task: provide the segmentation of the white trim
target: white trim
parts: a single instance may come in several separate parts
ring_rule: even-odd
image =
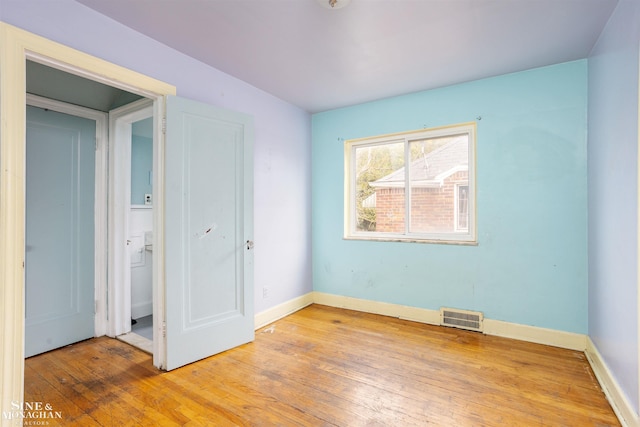
[[[256,329],[314,303],[334,307],[388,316],[433,325],[440,325],[440,311],[396,304],[362,299],[314,291],[263,312],[256,315]],[[484,334],[496,336],[585,352],[587,335],[489,319],[484,317]]]
[[[640,418],[635,412],[627,397],[613,375],[590,337],[587,336],[585,354],[592,368],[594,373],[615,413],[622,425],[626,427],[640,426]]]
[[[440,312],[436,310],[432,310],[395,304],[361,299],[350,297],[324,293],[318,292],[313,292],[313,302],[318,304],[358,311],[400,318],[402,319],[435,325],[439,325],[440,321]]]
[[[152,301],[147,301],[131,305],[131,318],[136,319],[146,316],[153,312],[153,307]]]
[[[311,292],[306,294],[284,302],[278,305],[256,314],[255,315],[255,331],[265,326],[289,315],[314,303],[314,293]]]
[[[25,180],[26,88],[25,84],[26,64],[23,45],[13,33],[12,27],[0,23],[0,237],[0,293],[0,405],[0,409],[8,408],[12,401],[22,401],[24,385],[24,300],[25,212]],[[2,426],[13,426],[13,421],[1,417],[0,422]]]
[[[568,349],[580,351],[584,351],[586,347],[586,335],[575,333],[538,327],[484,318],[484,333],[488,335],[503,337]]]
[[[165,214],[164,196],[165,192],[165,135],[163,129],[163,124],[166,120],[166,95],[154,101],[153,108],[153,170],[152,174],[153,224],[152,281],[153,341],[152,345],[154,366],[164,370],[166,366],[166,325],[165,316],[166,310],[165,305],[166,301],[165,266],[165,253],[164,236],[165,224],[164,220]]]
[[[440,325],[440,310],[434,310],[355,298],[318,292],[314,292],[313,302],[319,304],[393,317],[435,325]],[[586,335],[543,328],[488,319],[484,317],[484,334],[548,345],[573,350],[584,351]]]
[[[107,127],[108,115],[103,112],[58,101],[30,94],[26,94],[26,104],[96,121],[95,177],[94,210],[94,291],[95,295],[94,336],[105,336],[107,324],[107,192],[107,164],[108,132]]]
[[[636,240],[637,257],[636,262],[636,299],[637,331],[636,339],[637,357],[638,377],[636,381],[638,396],[638,400],[636,403],[640,409],[640,272],[637,268],[640,263],[640,227],[638,226],[640,223],[640,173],[636,173],[637,177],[637,193],[636,195],[637,199],[636,206],[638,214],[638,218],[636,222],[636,227],[637,231],[635,236]],[[636,145],[637,149],[636,168],[638,168],[640,164],[640,127],[637,128],[637,136],[638,140]],[[640,72],[638,75],[638,91],[637,95],[638,107],[638,112],[637,123],[640,123]],[[640,66],[640,48],[638,54],[639,68]],[[640,421],[635,424],[640,426]]]

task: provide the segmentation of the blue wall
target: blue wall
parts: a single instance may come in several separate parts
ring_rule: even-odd
[[[617,6],[589,59],[589,140],[588,144],[589,198],[589,335],[637,414],[639,398],[638,335],[638,156],[638,98],[640,31],[640,3],[636,0],[623,0]]]
[[[145,194],[152,194],[152,179],[151,181],[153,150],[153,142],[152,138],[140,135],[143,131],[138,131],[138,128],[143,128],[145,133],[152,133],[153,119],[149,118],[132,124],[131,155],[131,205],[145,205]]]
[[[0,20],[39,35],[176,86],[178,95],[220,107],[253,115],[255,128],[254,159],[255,289],[255,311],[259,312],[311,291],[311,240],[310,151],[311,119],[308,113],[267,93],[124,26],[72,0],[0,0]],[[269,298],[263,298],[262,287],[269,287]]]
[[[313,273],[315,291],[431,309],[447,306],[483,311],[487,318],[578,333],[587,333],[587,191],[586,150],[587,60],[572,62],[379,101],[317,114],[312,117]],[[477,170],[478,246],[354,241],[343,240],[343,140],[471,121],[477,120]]]
[[[131,205],[145,205],[145,194],[152,194],[151,174],[152,170],[153,139],[134,135],[133,134],[131,148]]]

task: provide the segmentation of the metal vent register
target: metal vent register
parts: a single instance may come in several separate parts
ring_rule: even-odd
[[[483,314],[480,312],[449,308],[440,308],[440,325],[481,332],[483,331]]]

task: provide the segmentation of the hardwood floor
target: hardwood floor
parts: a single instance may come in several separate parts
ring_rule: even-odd
[[[230,425],[289,426],[615,426],[619,424],[582,353],[573,351],[317,305],[312,305],[257,332],[255,342],[170,372],[154,369],[149,355],[117,340],[105,338],[93,339],[27,359],[25,379],[25,402],[47,402],[62,418],[48,421],[50,425],[97,426],[226,426]]]

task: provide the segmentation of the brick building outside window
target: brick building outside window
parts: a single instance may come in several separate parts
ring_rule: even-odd
[[[405,166],[369,184],[376,192],[362,203],[374,208],[376,221],[375,231],[386,233],[403,233],[405,229],[405,217],[410,219],[409,229],[410,233],[448,233],[468,230],[468,198],[469,194],[468,141],[467,135],[459,135],[451,138],[438,148],[412,161],[410,165],[410,186],[411,190],[410,215],[405,215],[406,206],[405,201],[406,169]]]

